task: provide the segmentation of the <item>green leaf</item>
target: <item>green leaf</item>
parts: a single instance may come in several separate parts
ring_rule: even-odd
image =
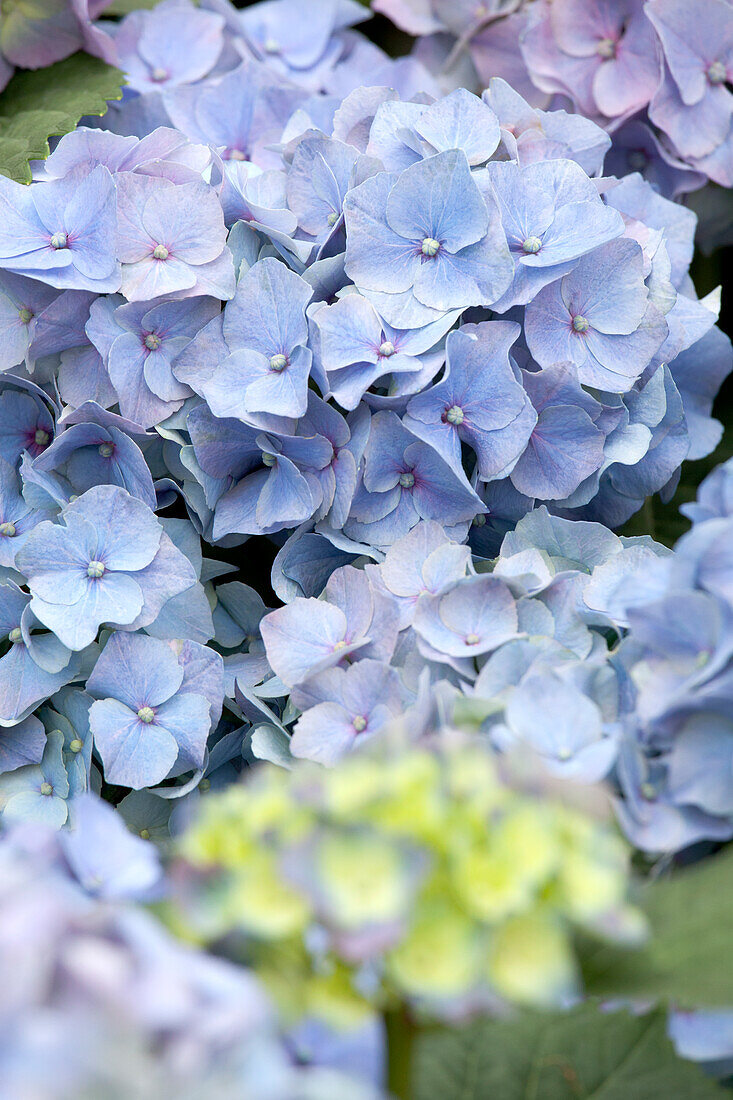
[[[0,96],[0,173],[22,183],[31,183],[29,160],[46,158],[49,154],[48,138],[71,132],[84,115],[104,115],[107,109],[107,101],[121,98],[124,75],[118,70],[87,54],[79,53],[42,70],[17,72]]]
[[[626,1012],[603,1013],[596,1005],[588,1004],[566,1013],[545,1014],[526,1012],[509,1021],[483,1020],[463,1029],[427,1032],[417,1043],[411,1100],[546,1100],[698,1100],[722,1100],[727,1094],[695,1065],[678,1058],[666,1034],[666,1015],[660,1010],[637,1018]]]
[[[730,916],[733,905],[733,848],[728,849],[687,869],[677,871],[648,885],[640,900],[646,911],[652,928],[649,940],[640,950],[628,952],[608,947],[597,948],[584,958],[583,968],[587,991],[598,996],[669,1000],[687,1007],[733,1006],[733,921]]]
[[[114,0],[104,11],[104,16],[123,16],[135,10],[149,10],[155,7],[162,0]]]

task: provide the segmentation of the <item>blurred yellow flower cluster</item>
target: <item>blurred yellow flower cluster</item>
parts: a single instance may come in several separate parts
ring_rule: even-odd
[[[503,1000],[539,1006],[561,1003],[580,989],[572,936],[576,926],[618,940],[641,934],[642,917],[627,904],[628,858],[626,846],[610,825],[543,796],[515,790],[501,782],[493,757],[478,744],[463,741],[424,748],[383,745],[378,753],[352,755],[332,771],[303,762],[289,771],[269,765],[258,767],[249,782],[205,799],[200,816],[182,839],[181,853],[196,879],[196,906],[180,902],[179,916],[200,936],[237,943],[238,956],[255,966],[290,1019],[313,1014],[341,1024],[359,1021],[365,1012],[407,1001],[434,1015],[484,1009]]]

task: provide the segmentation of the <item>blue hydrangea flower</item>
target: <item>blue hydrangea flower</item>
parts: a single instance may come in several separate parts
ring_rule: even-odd
[[[63,734],[62,756],[69,783],[69,797],[74,800],[90,789],[93,741],[89,725],[88,714],[92,699],[87,692],[71,687],[66,687],[54,695],[49,706],[43,708],[39,713],[47,732],[58,730]]]
[[[0,268],[16,273],[38,277],[51,286],[63,288],[77,288],[101,292],[118,290],[120,283],[120,271],[115,252],[115,183],[109,171],[100,165],[81,180],[71,179],[35,183],[28,187],[0,177]]]
[[[187,422],[197,462],[208,481],[204,486],[208,504],[213,513],[212,539],[216,540],[231,534],[264,534],[296,526],[313,516],[323,499],[321,484],[308,473],[329,466],[333,458],[333,447],[327,439],[319,436],[301,436],[258,430],[236,420],[215,418],[203,404],[190,413]]]
[[[28,764],[36,764],[40,762],[46,743],[46,735],[43,725],[36,716],[32,715],[8,728],[3,728],[0,734],[0,774],[13,771]]]
[[[302,434],[325,440],[332,446],[331,461],[320,468],[313,468],[311,476],[317,479],[321,487],[322,499],[314,515],[320,530],[339,532],[347,519],[358,482],[360,468],[369,433],[370,415],[364,407],[359,408],[347,419],[331,406],[309,391],[307,414],[299,421],[299,430]]]
[[[733,516],[733,461],[730,459],[714,469],[698,486],[696,501],[681,506],[681,512],[695,524],[704,520],[722,518]]]
[[[116,632],[110,637],[87,683],[87,689],[95,698],[88,715],[96,747],[102,759],[107,781],[138,789],[159,783],[179,764],[181,771],[202,766],[211,721],[209,699],[187,680],[185,664],[177,659],[171,647],[162,641],[139,634]]]
[[[439,661],[444,658],[474,658],[493,650],[517,635],[518,621],[515,601],[508,586],[499,578],[487,574],[462,579],[434,594],[424,594],[418,599],[412,625],[422,641],[427,644],[426,655],[435,655]]]
[[[690,716],[679,725],[668,760],[668,779],[670,791],[675,801],[697,807],[705,813],[720,817],[730,817],[733,813],[733,773],[730,766],[730,757],[733,744],[733,721],[725,715],[701,712]]]
[[[46,286],[41,282],[5,272],[0,272],[0,370],[6,370],[21,364],[25,358],[32,340],[37,323],[36,319],[53,301],[57,296],[54,290]]]
[[[264,168],[281,166],[280,157],[267,148],[280,140],[285,124],[301,99],[296,90],[275,81],[265,68],[255,62],[245,62],[216,82],[191,83],[187,81],[165,96],[166,110],[174,126],[194,141],[210,145],[220,152],[223,159],[233,165],[243,162],[252,163]]]
[[[78,672],[79,663],[75,656],[51,634],[40,632],[40,626],[29,607],[30,597],[11,582],[0,586],[0,637],[9,647],[0,659],[0,726],[12,726],[24,720],[38,705],[73,679]]]
[[[33,69],[44,68],[82,49],[103,59],[110,64],[115,63],[115,52],[109,38],[99,26],[91,23],[102,7],[99,0],[56,0],[51,5],[42,1],[8,8],[4,15],[0,37],[0,49],[5,58],[19,67]]]
[[[435,319],[435,312],[491,304],[499,299],[511,281],[513,267],[495,201],[478,189],[464,152],[452,149],[412,165],[399,174],[379,173],[351,190],[344,203],[347,237],[345,269],[358,288],[370,298],[388,322],[396,327],[414,328]]]
[[[2,384],[10,377],[6,375],[4,379],[0,379],[0,456],[13,466],[17,466],[25,452],[34,459],[48,447],[54,436],[54,419],[47,403],[47,396],[41,391],[37,391],[31,385],[26,393]]]
[[[366,659],[345,668],[330,668],[311,679],[294,695],[303,713],[296,723],[290,743],[291,754],[329,765],[334,764],[357,743],[377,734],[399,713],[402,694],[397,670],[384,663]]]
[[[601,412],[601,406],[579,386],[575,369],[569,364],[558,364],[536,373],[524,372],[524,385],[537,415],[526,449],[513,467],[509,476],[515,488],[526,496],[543,500],[557,500],[570,496],[582,482],[600,468],[603,462],[605,434],[595,423]]]
[[[384,15],[400,28],[409,34],[416,36],[430,35],[453,28],[444,19],[450,17],[450,13],[446,11],[447,5],[439,0],[374,0],[374,10]],[[466,6],[462,0],[453,6],[463,16]],[[466,25],[471,25],[469,20]]]
[[[569,272],[580,258],[624,233],[624,223],[618,212],[604,205],[592,180],[572,160],[531,163],[523,168],[513,162],[495,163],[488,168],[489,178],[500,209],[504,228],[515,265],[514,279],[509,289],[495,308],[502,312],[514,305],[530,302],[543,287]]]
[[[303,233],[321,242],[337,231],[342,223],[342,209],[344,198],[352,186],[377,170],[378,164],[360,157],[358,152],[353,146],[327,137],[314,131],[306,133],[297,145],[287,175],[286,191],[288,205],[297,218],[297,223]],[[369,170],[358,170],[360,161],[367,165]]]
[[[367,153],[381,161],[387,171],[399,171],[420,160],[448,150],[462,150],[472,168],[485,163],[496,150],[500,139],[499,125],[495,114],[489,105],[465,89],[459,88],[430,105],[415,102],[385,101],[377,110],[370,131]]]
[[[313,0],[306,11],[297,0],[270,0],[270,3],[256,5],[237,14],[236,30],[243,35],[248,49],[271,69],[285,79],[318,90],[323,76],[335,63],[343,49],[337,33],[368,18],[368,13],[354,0]]]
[[[457,311],[451,311],[425,327],[408,330],[394,328],[386,323],[367,299],[358,294],[348,294],[331,305],[325,305],[313,312],[311,318],[317,334],[313,341],[317,347],[317,358],[326,373],[330,395],[345,409],[352,410],[356,408],[367,390],[387,375],[416,374],[424,368],[420,357],[432,349],[454,322]]]
[[[34,481],[47,491],[59,505],[67,504],[73,494],[78,496],[97,485],[118,485],[140,499],[151,509],[155,509],[157,502],[151,474],[140,447],[128,433],[133,432],[140,438],[140,429],[114,414],[93,407],[76,412],[82,419],[68,425],[43,452],[30,463],[24,462],[22,472],[25,481]]]
[[[35,362],[47,356],[60,354],[87,342],[85,327],[90,315],[90,309],[95,301],[107,301],[107,298],[96,298],[92,291],[66,290],[55,296],[53,301],[36,317],[31,340],[26,357],[26,362],[29,370],[34,370]]]
[[[650,119],[670,137],[674,145],[684,157],[706,158],[728,139],[733,115],[733,98],[727,86],[733,74],[733,36],[730,31],[730,13],[724,0],[712,0],[708,3],[683,4],[676,0],[657,0],[646,5],[646,12],[659,37],[666,62],[665,78],[650,104]],[[730,184],[732,176],[729,166],[726,180]]]
[[[90,896],[114,900],[123,899],[145,900],[149,898],[154,887],[159,884],[162,876],[162,868],[156,846],[130,833],[123,818],[111,805],[95,795],[88,793],[74,799],[72,814],[73,827],[60,835],[60,844],[65,858],[77,881]]]
[[[733,369],[733,351],[730,338],[717,327],[713,327],[698,341],[675,357],[669,364],[669,372],[682,401],[689,440],[688,459],[693,460],[704,457],[715,449],[722,435],[722,424],[711,415],[715,398],[722,384]]]
[[[616,769],[621,796],[614,801],[615,812],[624,832],[634,846],[650,853],[679,851],[703,840],[729,840],[733,832],[733,828],[728,821],[711,817],[695,807],[677,803],[667,788],[666,766],[663,761],[647,757],[634,737],[623,743],[620,749]]]
[[[458,475],[432,446],[416,438],[393,412],[379,412],[372,417],[371,431],[365,454],[365,465],[362,481],[352,502],[351,513],[344,529],[347,535],[369,545],[386,547],[412,529],[420,519],[436,520],[449,527],[468,522],[486,509],[463,475]]]
[[[510,158],[522,165],[546,160],[569,159],[579,164],[589,176],[600,175],[605,157],[611,148],[611,140],[607,133],[593,121],[578,114],[570,114],[562,110],[541,110],[533,106],[522,96],[536,94],[535,88],[521,94],[515,82],[508,83],[499,76],[492,75],[497,71],[495,67],[487,71],[491,78],[482,96],[490,105],[499,119],[503,144]]]
[[[683,194],[696,190],[705,183],[705,177],[672,153],[648,124],[633,118],[614,132],[613,143],[604,163],[606,172],[619,178],[638,173],[659,193],[669,198],[677,198]]]
[[[291,239],[297,230],[297,218],[287,205],[285,173],[276,169],[261,171],[249,161],[230,160],[224,164],[224,174],[220,196],[225,222],[230,227],[241,220],[249,228],[260,232],[289,250],[296,247]],[[234,251],[234,237],[230,235],[229,246]]]
[[[0,815],[6,824],[23,821],[58,829],[65,824],[68,814],[69,783],[62,756],[63,734],[59,731],[53,731],[47,735],[46,744],[40,764],[18,768],[12,772],[0,776]]]
[[[117,64],[125,72],[129,87],[140,93],[164,90],[180,84],[192,83],[206,76],[216,64],[223,47],[224,18],[213,12],[200,10],[188,0],[164,0],[151,11],[133,11],[115,28],[114,41],[118,58]]]
[[[379,583],[396,599],[399,608],[401,629],[411,625],[417,600],[425,593],[434,594],[464,578],[471,565],[471,556],[469,547],[451,541],[440,524],[434,521],[421,521],[411,531],[396,542],[387,550],[384,560],[378,568]]]
[[[202,181],[176,185],[165,179],[125,173],[118,178],[117,252],[122,264],[122,292],[129,301],[144,301],[182,291],[186,297],[198,294],[210,294],[223,299],[231,298],[234,292],[234,270],[230,252],[226,247],[226,231],[221,207],[214,190]]]
[[[569,96],[580,112],[592,118],[599,114],[613,118],[634,113],[648,104],[659,83],[660,69],[654,31],[646,16],[644,0],[599,0],[590,6],[581,0],[560,0],[557,4],[547,7],[529,27],[521,43],[523,57],[534,82],[547,92],[562,92]]]
[[[487,480],[506,468],[520,453],[509,433],[501,431],[517,420],[527,404],[527,397],[510,364],[509,352],[520,333],[520,327],[513,322],[493,321],[476,326],[475,335],[463,329],[450,334],[446,343],[447,369],[443,380],[409,400],[404,424],[420,438],[431,445],[460,476],[462,472],[461,444],[466,443],[476,453],[478,477]],[[520,449],[526,441],[526,437],[520,441]]]
[[[668,1020],[668,1035],[672,1040],[679,1056],[697,1062],[715,1062],[730,1059],[733,1048],[733,1013],[724,1009],[719,1011],[705,1010],[671,1011]]]
[[[672,202],[656,192],[652,186],[636,172],[619,181],[607,194],[606,201],[620,212],[627,223],[629,233],[634,221],[641,222],[647,227],[664,232],[664,241],[670,265],[669,276],[675,287],[679,287],[687,272],[693,255],[696,226],[696,219],[692,211],[678,203]],[[640,232],[643,240],[644,230]]]
[[[109,376],[117,394],[122,415],[147,427],[164,420],[179,408],[192,391],[175,377],[170,365],[192,339],[219,311],[219,304],[215,299],[203,296],[190,301],[131,302],[114,309],[113,320],[120,332],[108,348],[107,365]]]
[[[532,667],[510,694],[504,712],[504,723],[491,731],[494,741],[504,751],[510,751],[518,745],[537,753],[553,774],[585,783],[599,782],[607,776],[613,765],[618,751],[618,742],[613,730],[605,728],[600,707],[566,676],[562,676],[562,669]]]
[[[15,555],[25,543],[31,531],[41,522],[50,518],[53,513],[50,509],[42,511],[28,504],[22,494],[20,480],[14,467],[0,457],[0,566],[11,568],[14,564]]]
[[[253,413],[270,413],[284,417],[299,417],[306,411],[308,383],[313,355],[307,346],[308,332],[305,309],[312,295],[312,288],[299,276],[274,258],[266,258],[259,261],[240,279],[235,296],[225,309],[222,334],[231,353],[207,378],[199,389],[216,417],[237,416],[244,420]]]
[[[569,361],[577,367],[579,380],[584,384],[615,392],[624,392],[641,376],[666,336],[667,330],[663,317],[650,302],[644,276],[642,251],[635,242],[624,238],[609,243],[581,260],[570,274],[542,290],[526,308],[525,332],[530,351],[541,367]]]
[[[336,571],[329,580],[324,593],[326,599],[298,598],[265,616],[260,627],[269,662],[276,674],[288,686],[302,685],[311,678],[354,654],[352,659],[373,657],[379,660],[390,660],[397,639],[398,616],[396,607],[371,581],[363,571],[346,566]]]
[[[93,642],[102,623],[120,624],[132,628],[152,622],[167,599],[194,586],[197,577],[187,559],[175,548],[148,507],[120,487],[96,485],[63,510],[60,524],[44,523],[36,527],[17,558],[17,567],[24,573],[32,595],[31,610],[69,649],[78,650]]]

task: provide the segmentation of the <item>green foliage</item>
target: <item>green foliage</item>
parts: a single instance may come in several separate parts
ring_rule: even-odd
[[[606,946],[588,954],[584,961],[586,988],[593,994],[604,997],[669,1000],[686,1007],[733,1006],[733,967],[729,964],[733,953],[733,922],[730,915],[733,902],[733,849],[729,849],[688,869],[678,871],[649,885],[642,901],[651,925],[651,933],[645,946],[638,951],[624,952]]]
[[[545,1014],[526,1012],[507,1021],[483,1020],[462,1029],[429,1031],[417,1041],[411,1100],[551,1100],[693,1100],[720,1100],[727,1094],[695,1065],[679,1059],[666,1035],[666,1014],[660,1010],[637,1018],[626,1012],[605,1013],[591,1003],[567,1013]]]
[[[107,7],[103,13],[105,17],[112,16],[123,16],[135,10],[149,10],[155,7],[162,0],[112,0],[112,3]]]
[[[124,75],[118,70],[87,54],[79,53],[42,70],[17,72],[0,97],[0,173],[22,183],[31,183],[30,159],[46,159],[49,153],[48,137],[64,135],[73,130],[84,115],[104,115],[107,109],[107,101],[121,98]]]

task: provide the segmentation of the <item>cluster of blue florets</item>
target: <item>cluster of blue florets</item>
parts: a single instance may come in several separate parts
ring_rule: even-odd
[[[121,828],[164,844],[188,822],[198,801],[261,758],[286,767],[298,756],[329,766],[395,724],[419,741],[440,730],[469,729],[497,753],[530,756],[551,779],[610,784],[621,829],[648,855],[733,837],[733,469],[723,465],[705,481],[677,548],[615,533],[653,493],[671,499],[684,461],[710,455],[723,433],[711,406],[733,363],[730,341],[717,326],[719,294],[698,298],[690,276],[697,217],[676,199],[708,181],[733,184],[733,25],[727,0],[498,3],[377,0],[373,6],[420,39],[411,55],[393,61],[355,28],[369,13],[353,0],[272,0],[238,11],[225,0],[166,0],[114,23],[91,21],[103,5],[74,5],[72,41],[113,61],[128,77],[122,102],[60,139],[27,187],[0,176],[0,817],[59,829],[59,847],[31,854],[52,876],[64,932],[53,931],[58,970],[69,984],[93,934],[110,944],[85,1012],[115,1015],[110,976],[149,957],[152,930],[81,899],[78,882],[100,897],[147,897],[161,874],[152,848]],[[192,955],[190,985],[179,992],[194,1015],[216,1002],[226,1028],[255,1028],[234,1011],[242,979]],[[157,1004],[154,1028],[183,1035],[166,1072],[180,1075],[205,1042]],[[144,1062],[142,1009],[129,1004],[129,1049]],[[271,592],[253,588],[249,563],[272,559]],[[20,884],[29,855],[17,844],[0,854]],[[177,946],[166,945],[164,984],[178,973]],[[12,924],[11,897],[0,895],[0,922]],[[281,1066],[283,1097],[297,1086]],[[52,1011],[64,1015],[63,981]]]

